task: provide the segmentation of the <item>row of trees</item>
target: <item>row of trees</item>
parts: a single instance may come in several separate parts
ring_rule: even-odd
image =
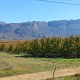
[[[3,51],[11,53],[21,53],[30,54],[35,57],[67,57],[65,58],[74,57],[80,57],[80,37],[78,36],[71,36],[69,37],[62,38],[58,37],[49,38],[41,39],[37,39],[29,41],[19,42],[14,43],[16,44],[9,43],[11,44],[6,44],[5,46],[5,43],[1,44],[0,47],[0,51]]]

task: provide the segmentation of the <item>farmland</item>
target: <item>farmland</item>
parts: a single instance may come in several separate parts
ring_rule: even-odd
[[[71,37],[67,37],[61,38],[63,37],[59,38],[61,37],[46,38],[30,40],[16,41],[0,41],[0,77],[10,76],[14,75],[15,77],[15,75],[30,74],[39,72],[53,71],[56,67],[56,70],[67,69],[71,69],[80,68],[80,37],[78,36],[69,36]],[[52,74],[54,72],[50,73]]]
[[[8,76],[22,74],[32,73],[39,72],[48,71],[52,71],[56,66],[57,70],[60,69],[69,68],[73,67],[72,68],[80,67],[80,59],[75,58],[77,59],[71,59],[57,58],[36,58],[30,57],[24,58],[26,57],[20,57],[24,54],[14,54],[4,53],[0,53],[0,77],[4,76]]]

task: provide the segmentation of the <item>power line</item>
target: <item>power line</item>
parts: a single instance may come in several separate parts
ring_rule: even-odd
[[[65,4],[73,5],[77,5],[80,6],[80,4],[76,3],[69,2],[71,3],[67,2],[61,2],[57,1],[45,0],[36,0],[38,1],[49,2],[54,3]]]
[[[78,0],[65,0],[66,2],[70,2],[79,3],[80,1]]]

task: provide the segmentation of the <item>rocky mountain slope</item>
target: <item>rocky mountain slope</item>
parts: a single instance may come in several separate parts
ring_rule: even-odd
[[[65,20],[51,21],[47,22],[43,21],[42,22],[38,21],[27,22],[19,23],[10,23],[0,22],[0,40],[22,40],[29,39],[42,38],[47,37],[60,36],[64,37],[65,36],[76,35],[80,35],[80,19],[76,20]]]

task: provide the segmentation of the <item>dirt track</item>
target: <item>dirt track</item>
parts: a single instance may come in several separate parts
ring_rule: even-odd
[[[52,78],[53,74],[53,71],[48,71],[44,72],[41,72],[29,74],[26,74],[13,76],[0,78],[0,80],[40,80],[48,78]],[[55,75],[53,76],[58,77],[69,75],[73,75],[79,73],[80,73],[80,68],[76,68],[74,69],[70,68],[68,69],[64,69],[56,70]]]

